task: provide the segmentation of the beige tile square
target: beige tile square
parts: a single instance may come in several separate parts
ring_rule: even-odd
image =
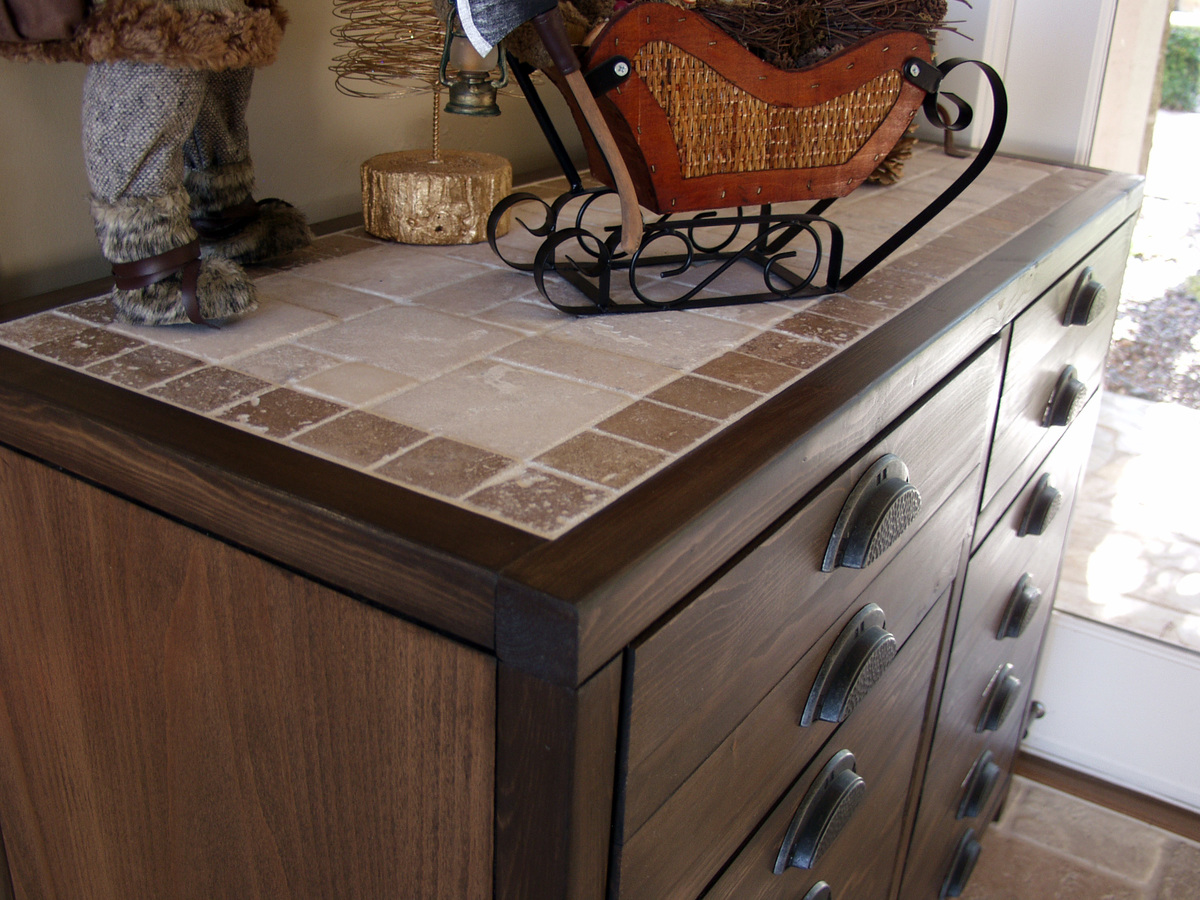
[[[567,314],[558,310],[538,295],[529,299],[506,301],[488,310],[478,313],[473,317],[478,321],[499,324],[527,335],[535,335],[547,332],[563,324]]]
[[[639,395],[647,392],[673,378],[678,374],[677,370],[660,364],[617,354],[567,341],[555,339],[552,335],[543,335],[511,344],[491,354],[492,358],[595,385]]]
[[[256,376],[279,385],[285,385],[305,378],[340,364],[338,359],[291,343],[287,343],[226,362],[227,367]]]
[[[1200,845],[1178,841],[1171,841],[1165,853],[1162,880],[1156,900],[1197,900],[1200,896]]]
[[[536,293],[536,287],[530,274],[508,268],[484,270],[480,273],[422,293],[413,299],[413,304],[444,312],[459,315],[472,316],[506,301]]]
[[[755,334],[757,330],[734,322],[686,312],[670,311],[644,314],[602,316],[569,321],[553,331],[554,337],[610,353],[637,358],[683,371],[692,369],[737,346]]]
[[[536,461],[544,466],[612,488],[622,488],[641,477],[667,460],[667,456],[660,452],[592,431],[588,431],[574,437],[538,457]]]
[[[372,408],[375,413],[430,432],[440,434],[508,456],[527,459],[544,451],[629,402],[627,397],[613,392],[560,379],[497,362],[485,362],[473,364],[413,388]]]
[[[556,534],[608,499],[610,493],[600,488],[583,486],[551,474],[530,470],[498,484],[487,487],[466,498],[471,504],[494,513],[511,522],[548,535]]]
[[[336,320],[326,314],[285,303],[270,297],[262,297],[255,311],[241,318],[223,323],[219,329],[190,324],[165,327],[134,326],[115,323],[111,328],[146,342],[168,347],[209,361],[218,363],[261,350],[333,324]]]
[[[389,370],[357,362],[341,363],[295,382],[296,387],[323,395],[351,406],[360,406],[380,399],[416,383],[414,379]]]
[[[514,461],[501,455],[445,438],[434,437],[373,470],[378,475],[446,497],[457,498],[475,489],[514,465]]]
[[[1096,871],[1052,852],[1038,844],[992,830],[984,836],[981,855],[969,883],[962,895],[962,900],[1069,900],[1150,900],[1140,887],[1110,874]]]
[[[335,458],[363,467],[372,465],[425,438],[424,433],[395,422],[357,410],[353,410],[291,438],[294,443],[315,449]]]
[[[463,280],[485,271],[485,267],[460,260],[454,266],[448,266],[445,257],[437,251],[401,244],[374,245],[375,246],[342,258],[323,260],[304,266],[300,272],[303,276],[378,294],[396,300],[405,300],[452,281]]]
[[[354,360],[417,378],[432,378],[521,339],[517,332],[413,306],[392,306],[298,339],[300,345],[347,360]]]
[[[377,294],[354,290],[346,287],[314,279],[302,277],[292,272],[281,272],[264,276],[255,283],[261,296],[273,297],[290,304],[317,311],[344,320],[390,305],[392,301]]]

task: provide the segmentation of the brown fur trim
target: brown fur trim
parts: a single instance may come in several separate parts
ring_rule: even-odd
[[[287,19],[286,13],[274,0],[252,3],[249,11],[179,9],[161,0],[108,0],[90,15],[71,41],[36,43],[0,43],[0,56],[25,61],[65,62],[72,61],[87,63],[124,60],[187,68],[220,70],[269,65],[274,61]]]

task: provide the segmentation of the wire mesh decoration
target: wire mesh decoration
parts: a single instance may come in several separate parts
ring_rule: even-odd
[[[345,22],[332,30],[336,47],[345,52],[334,58],[331,70],[337,75],[336,86],[344,94],[359,97],[398,97],[428,90],[438,91],[439,68],[444,40],[445,24],[434,12],[430,0],[334,0],[333,12]]]

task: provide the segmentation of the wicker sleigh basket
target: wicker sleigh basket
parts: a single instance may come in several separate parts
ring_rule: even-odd
[[[582,63],[587,73],[629,61],[628,79],[596,98],[630,172],[640,205],[658,214],[790,201],[819,200],[845,196],[866,180],[908,129],[926,94],[901,73],[906,61],[916,58],[930,63],[930,43],[924,36],[909,32],[886,32],[862,41],[814,66],[798,71],[783,71],[757,58],[700,14],[665,3],[637,3],[615,16],[595,40]],[[564,91],[587,149],[593,176],[612,186],[610,170],[569,90]]]

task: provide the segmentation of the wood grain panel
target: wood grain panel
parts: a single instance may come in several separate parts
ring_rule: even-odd
[[[793,900],[803,896],[817,880],[829,882],[834,897],[858,900],[886,900],[891,888],[895,858],[900,849],[907,800],[920,741],[928,712],[934,671],[948,604],[948,594],[929,614],[895,662],[846,724],[840,727],[705,895],[703,900]],[[865,799],[813,870],[788,869],[781,875],[773,875],[773,866],[789,824],[801,800],[828,759],[841,749],[849,749],[856,756],[856,770],[866,783]]]
[[[373,609],[17,454],[0,450],[0,579],[5,591],[0,632],[0,811],[18,898],[277,898],[413,896],[459,900],[491,896],[495,666],[489,657]]]
[[[499,669],[496,826],[496,900],[602,900],[606,897],[623,665],[619,656],[578,690],[557,685],[502,665]]]

